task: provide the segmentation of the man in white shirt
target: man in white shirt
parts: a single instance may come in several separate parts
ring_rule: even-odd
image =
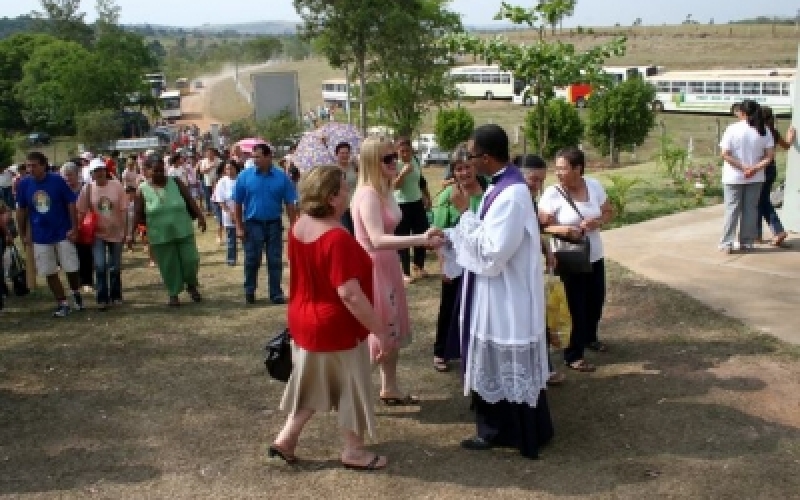
[[[528,458],[538,458],[538,449],[552,438],[553,428],[544,390],[549,376],[545,327],[544,276],[538,223],[529,191],[520,170],[510,164],[508,136],[498,125],[485,125],[476,129],[468,145],[469,157],[479,174],[493,176],[477,214],[469,210],[469,196],[457,184],[450,201],[462,214],[456,227],[446,231],[458,264],[465,269],[459,321],[465,395],[471,395],[476,416],[476,435],[461,442],[462,447],[471,450],[486,450],[496,447],[512,447]]]
[[[205,157],[200,162],[198,168],[198,173],[202,175],[204,196],[206,205],[206,211],[210,216],[215,206],[211,201],[211,197],[213,193],[214,187],[217,181],[217,172],[221,164],[221,160],[217,151],[215,148],[208,148],[205,152]],[[219,219],[221,214],[214,213]]]
[[[167,176],[177,178],[181,180],[185,186],[189,185],[188,171],[185,158],[180,153],[175,153],[171,155],[169,162],[170,166],[167,171]]]

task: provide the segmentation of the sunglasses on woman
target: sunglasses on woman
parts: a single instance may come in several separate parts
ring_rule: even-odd
[[[394,152],[389,154],[383,155],[381,159],[382,163],[388,165],[393,163],[397,161],[399,157],[398,153]]]

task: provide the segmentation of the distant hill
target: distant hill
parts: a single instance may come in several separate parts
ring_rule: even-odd
[[[217,33],[234,31],[242,34],[251,35],[284,35],[295,34],[301,23],[284,21],[258,21],[252,22],[221,25],[205,24],[194,29],[200,31],[210,33]]]

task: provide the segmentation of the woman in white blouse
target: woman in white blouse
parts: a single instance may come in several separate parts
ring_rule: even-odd
[[[585,164],[584,152],[574,146],[557,152],[555,165],[558,184],[548,187],[541,196],[538,205],[540,221],[546,232],[565,239],[576,240],[585,235],[589,239],[590,249],[589,259],[592,264],[592,271],[588,273],[562,273],[560,277],[564,285],[568,306],[573,322],[569,345],[564,350],[565,365],[572,369],[581,372],[592,372],[596,368],[584,359],[585,348],[600,352],[607,351],[607,345],[598,340],[598,325],[601,318],[605,297],[605,276],[602,241],[599,229],[613,219],[613,212],[604,189],[597,180],[584,176]],[[571,198],[577,209],[573,208],[566,197]]]
[[[741,251],[751,250],[759,233],[758,228],[760,220],[758,207],[762,184],[765,180],[765,169],[774,159],[774,140],[771,133],[767,130],[759,104],[751,100],[744,100],[739,107],[739,121],[727,127],[720,142],[721,155],[724,160],[722,179],[725,209],[722,237],[718,248],[725,253],[731,253],[735,250],[734,245],[738,229],[738,246]]]

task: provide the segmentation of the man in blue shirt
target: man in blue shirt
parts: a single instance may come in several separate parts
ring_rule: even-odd
[[[283,264],[282,259],[282,205],[285,205],[291,226],[296,218],[297,193],[292,182],[283,170],[273,165],[272,149],[266,144],[259,144],[253,147],[253,160],[256,167],[243,170],[238,176],[233,194],[235,204],[235,220],[237,235],[243,242],[244,254],[244,286],[246,303],[251,304],[255,303],[255,294],[258,272],[263,254],[266,249],[268,277],[269,298],[273,304],[285,304],[285,299],[281,286]]]
[[[17,218],[20,237],[26,246],[33,245],[33,252],[38,276],[45,276],[49,287],[59,305],[53,314],[54,317],[66,317],[71,311],[64,288],[58,274],[59,266],[66,273],[72,293],[74,310],[81,310],[83,306],[80,290],[79,261],[74,243],[77,237],[77,216],[75,203],[77,197],[60,175],[48,172],[48,160],[41,152],[32,152],[27,155],[26,165],[31,175],[21,180],[17,188]]]

